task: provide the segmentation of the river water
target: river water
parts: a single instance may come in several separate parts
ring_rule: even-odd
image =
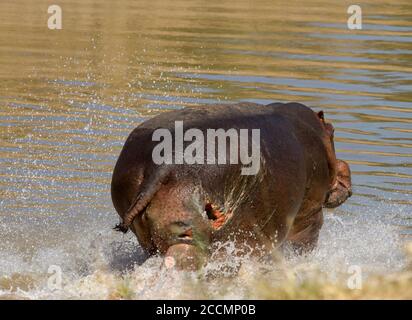
[[[135,298],[185,298],[186,274],[172,278],[160,268],[160,259],[154,258],[145,261],[133,236],[116,233],[111,229],[118,221],[110,196],[110,182],[112,170],[123,143],[131,130],[144,120],[164,111],[190,106],[246,101],[262,103],[296,101],[325,111],[326,118],[334,123],[338,157],[350,163],[355,194],[341,208],[327,211],[318,247],[309,257],[293,258],[284,263],[316,266],[328,277],[355,264],[372,274],[385,274],[404,268],[403,244],[412,239],[412,1],[362,0],[363,30],[349,30],[346,24],[349,1],[302,1],[150,0],[105,2],[96,0],[59,1],[63,11],[63,30],[48,30],[47,25],[49,1],[1,0],[0,8],[0,296],[15,298],[107,298],[126,281]],[[207,297],[236,298],[257,297],[246,280],[260,266],[244,260],[245,272],[228,280],[227,291],[222,292],[216,283],[201,283]],[[60,269],[64,285],[56,289],[49,277]]]

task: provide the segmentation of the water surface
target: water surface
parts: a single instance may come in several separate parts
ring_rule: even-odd
[[[385,1],[379,0],[362,1],[363,30],[348,30],[346,25],[348,1],[200,1],[103,1],[93,0],[60,1],[63,11],[63,30],[47,30],[47,9],[49,1],[1,0],[0,8],[0,294],[11,291],[19,297],[56,297],[46,286],[47,271],[51,264],[60,266],[70,287],[59,293],[61,297],[104,297],[112,276],[143,260],[132,235],[121,236],[110,229],[118,220],[110,200],[110,182],[113,166],[129,132],[141,122],[166,110],[224,102],[248,101],[261,103],[297,101],[325,111],[327,119],[335,123],[337,156],[349,162],[353,172],[354,196],[337,210],[327,212],[318,249],[304,263],[315,263],[328,274],[354,264],[375,272],[387,273],[403,267],[402,242],[412,239],[412,120],[412,3],[408,0]],[[138,269],[147,276],[140,281],[146,285],[139,297],[182,297],[181,292],[159,288],[156,283],[159,261],[150,259]],[[236,281],[232,283],[233,292],[222,297],[245,297]],[[105,281],[96,281],[96,273],[105,271]],[[92,277],[88,286],[78,285]]]

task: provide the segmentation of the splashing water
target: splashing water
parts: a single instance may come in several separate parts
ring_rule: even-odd
[[[1,250],[0,268],[5,275],[0,282],[0,295],[13,295],[16,298],[83,298],[106,299],[110,298],[165,299],[217,298],[230,299],[238,299],[260,297],[258,279],[262,277],[262,282],[270,281],[273,286],[291,277],[300,281],[315,274],[319,278],[330,281],[344,281],[348,276],[348,268],[353,265],[361,266],[363,275],[392,273],[401,270],[406,264],[401,248],[399,236],[394,227],[384,223],[374,211],[363,210],[349,214],[336,212],[327,212],[318,247],[311,253],[305,256],[297,256],[287,250],[272,261],[259,262],[247,254],[239,258],[232,242],[219,245],[220,253],[223,247],[226,254],[224,259],[211,260],[203,269],[197,272],[184,272],[164,268],[161,257],[145,257],[133,236],[128,234],[119,239],[118,232],[101,232],[91,224],[88,231],[83,230],[72,238],[54,246],[35,250],[30,259],[18,251],[14,251],[12,246],[9,251]],[[47,284],[52,274],[46,272],[51,265],[58,265],[62,271],[62,283],[60,288],[52,288]]]

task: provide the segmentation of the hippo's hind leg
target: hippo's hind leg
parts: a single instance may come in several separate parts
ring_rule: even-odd
[[[320,208],[309,212],[305,214],[301,214],[299,213],[295,219],[287,238],[287,241],[291,246],[294,251],[300,254],[304,254],[309,252],[313,250],[316,246],[318,241],[319,235],[320,230],[323,224],[323,215],[322,208]]]

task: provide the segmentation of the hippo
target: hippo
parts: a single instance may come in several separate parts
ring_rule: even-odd
[[[231,241],[239,248],[251,248],[258,256],[266,254],[287,244],[299,252],[308,252],[316,246],[323,219],[322,208],[336,208],[352,195],[350,170],[347,163],[336,158],[334,144],[334,129],[331,123],[326,122],[323,111],[316,112],[301,103],[274,103],[266,105],[251,103],[234,104],[210,105],[164,112],[140,124],[128,136],[114,168],[111,185],[111,195],[114,206],[121,220],[115,229],[124,232],[130,230],[135,234],[140,245],[148,255],[161,255],[179,269],[195,270],[204,265],[211,253],[213,244]],[[175,161],[162,163],[153,158],[160,141],[157,131],[161,129],[177,135],[176,123],[182,124],[185,130],[196,129],[195,133],[207,136],[208,130],[215,129],[225,133],[242,131],[249,142],[245,148],[243,141],[233,147],[229,142],[210,152],[197,152],[195,159],[200,161],[182,161],[182,147],[169,142],[169,154],[162,155]],[[250,155],[254,144],[259,146],[258,159],[259,168],[250,174],[244,174],[245,165],[240,161],[232,161],[231,155],[243,147],[243,151]],[[223,152],[226,162],[213,161],[222,155],[215,151]],[[182,146],[189,148],[192,141],[185,139]],[[253,130],[259,130],[258,142],[252,135]],[[204,141],[196,146],[205,146]]]

